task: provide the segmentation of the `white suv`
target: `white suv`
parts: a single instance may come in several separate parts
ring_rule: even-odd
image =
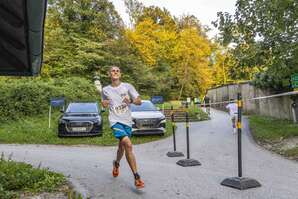
[[[157,108],[151,101],[147,100],[142,100],[142,104],[141,105],[137,105],[131,104],[132,118],[133,119],[132,132],[133,136],[134,135],[157,134],[164,135],[166,128],[166,122],[165,115],[160,111]]]

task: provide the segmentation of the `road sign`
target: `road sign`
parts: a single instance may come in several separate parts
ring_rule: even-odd
[[[187,101],[186,99],[187,103],[191,103],[191,98],[189,97],[187,97]]]
[[[64,98],[62,97],[60,98],[51,98],[50,103],[51,106],[54,107],[64,106]]]
[[[291,82],[292,88],[298,88],[298,74],[293,74],[291,77]]]
[[[163,96],[152,96],[151,98],[151,102],[154,104],[163,104],[164,102]]]
[[[63,107],[63,112],[64,110],[64,106],[65,104],[64,97],[59,97],[61,98],[52,98],[50,99],[49,114],[49,128],[51,128],[51,117],[52,107]]]

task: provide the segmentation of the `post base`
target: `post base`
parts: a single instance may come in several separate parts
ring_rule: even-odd
[[[167,155],[169,157],[182,157],[185,155],[181,152],[173,151],[172,152],[168,152]]]
[[[196,166],[200,166],[202,164],[198,161],[193,159],[182,159],[184,160],[180,160],[175,164],[177,164],[184,167]]]
[[[232,178],[227,178],[222,181],[221,184],[221,185],[226,186],[237,189],[242,190],[246,190],[246,189],[259,187],[262,185],[259,182],[254,179],[241,177],[230,177]]]

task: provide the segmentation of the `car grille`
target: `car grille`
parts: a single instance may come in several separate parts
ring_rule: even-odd
[[[149,119],[140,119],[136,120],[136,127],[139,128],[157,128],[159,124],[159,119],[153,118]]]
[[[89,132],[91,131],[93,127],[93,123],[91,122],[71,122],[66,125],[66,130],[69,132]]]

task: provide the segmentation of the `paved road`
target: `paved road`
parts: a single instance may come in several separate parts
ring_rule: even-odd
[[[43,166],[70,176],[70,180],[84,193],[96,199],[106,198],[111,199],[133,199],[137,198],[152,199],[298,199],[298,163],[287,160],[263,149],[255,144],[249,135],[247,123],[244,119],[243,154],[243,176],[257,179],[263,187],[241,191],[219,185],[224,178],[237,176],[237,158],[236,135],[233,134],[227,113],[212,110],[212,121],[192,123],[190,127],[191,158],[199,160],[202,166],[184,168],[175,164],[181,158],[168,158],[165,154],[172,149],[172,137],[156,142],[139,145],[134,147],[141,174],[146,182],[146,188],[141,191],[135,190],[131,173],[125,160],[121,164],[121,175],[115,179],[111,177],[111,164],[116,148],[112,147],[78,146],[73,147],[33,145],[0,145],[0,150],[7,155],[13,152],[13,159],[37,165],[41,162]],[[177,150],[186,152],[185,139],[185,128],[183,124],[178,124]]]

